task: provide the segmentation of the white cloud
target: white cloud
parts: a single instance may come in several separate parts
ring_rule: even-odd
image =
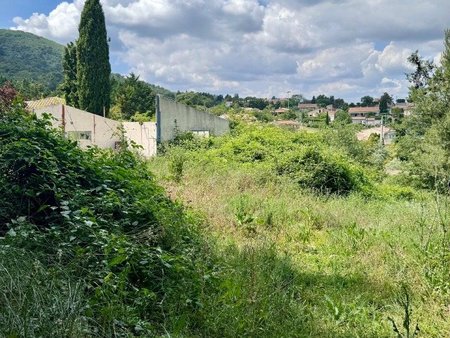
[[[20,17],[14,17],[13,22],[17,25],[13,28],[16,29],[26,31],[58,41],[63,43],[75,39],[80,18],[80,14],[85,0],[76,0],[72,3],[64,2],[60,3],[56,8],[47,15],[35,13],[33,13],[31,17],[24,19]]]
[[[102,0],[107,22],[112,51],[128,68],[147,80],[175,90],[196,90],[245,95],[282,96],[288,91],[309,96],[321,93],[356,100],[365,95],[380,95],[385,91],[401,96],[406,94],[407,88],[404,73],[411,69],[405,58],[417,48],[424,57],[437,60],[442,49],[442,37],[448,21],[447,17],[450,7],[448,0],[436,0],[432,2],[410,1],[407,6],[403,0],[264,0]],[[62,2],[48,14],[36,13],[28,18],[14,18],[15,28],[31,32],[64,43],[76,39],[80,14],[85,0],[73,0],[69,2]]]

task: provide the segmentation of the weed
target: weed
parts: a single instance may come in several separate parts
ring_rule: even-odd
[[[402,307],[404,312],[403,317],[402,325],[400,328],[392,317],[387,317],[392,324],[394,333],[397,335],[397,338],[413,338],[418,337],[420,331],[418,323],[413,324],[412,311],[412,302],[410,292],[404,284],[400,293],[397,299],[398,304]]]

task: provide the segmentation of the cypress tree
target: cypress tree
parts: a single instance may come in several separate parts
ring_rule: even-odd
[[[87,0],[84,6],[81,17],[79,28],[79,38],[77,42],[77,57],[78,61],[77,68],[79,107],[94,114],[103,115],[103,109],[108,115],[110,104],[110,97],[111,85],[110,81],[111,67],[109,61],[109,49],[106,30],[104,13],[99,0]]]
[[[68,105],[78,108],[78,99],[77,76],[77,64],[76,45],[71,41],[65,48],[64,53],[63,66],[64,74],[63,91],[67,106]]]

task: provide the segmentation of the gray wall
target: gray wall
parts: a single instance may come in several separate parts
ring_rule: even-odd
[[[200,134],[208,134],[218,136],[229,132],[229,121],[208,113],[198,111],[190,107],[158,95],[156,99],[157,130],[158,142],[162,142],[172,140],[175,136],[176,129],[182,132],[188,131],[197,132]]]

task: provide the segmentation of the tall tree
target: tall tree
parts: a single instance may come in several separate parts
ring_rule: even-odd
[[[120,110],[123,118],[128,120],[136,113],[151,115],[153,114],[154,110],[155,95],[149,85],[143,81],[139,80],[139,76],[137,76],[132,72],[118,87],[115,99],[116,103]]]
[[[386,92],[381,96],[379,104],[379,109],[381,114],[386,114],[389,112],[389,108],[390,106],[393,102],[393,98]]]
[[[72,41],[65,47],[64,54],[63,64],[64,78],[62,88],[66,102],[66,104],[77,108],[79,107],[78,93],[77,80],[77,53],[76,46]]]
[[[92,113],[103,115],[104,110],[108,115],[110,104],[110,97],[111,85],[110,81],[111,67],[109,61],[109,49],[106,30],[104,13],[99,0],[87,0],[82,11],[79,29],[79,38],[77,42],[77,57],[78,61],[77,68],[79,107]]]
[[[426,60],[420,57],[418,50],[417,50],[409,56],[407,60],[415,69],[411,74],[406,74],[407,78],[413,86],[417,89],[426,86],[432,77],[435,66],[431,60]],[[444,41],[447,43],[447,40]]]
[[[365,96],[361,98],[361,106],[366,107],[370,107],[374,105],[374,98],[370,96]]]

